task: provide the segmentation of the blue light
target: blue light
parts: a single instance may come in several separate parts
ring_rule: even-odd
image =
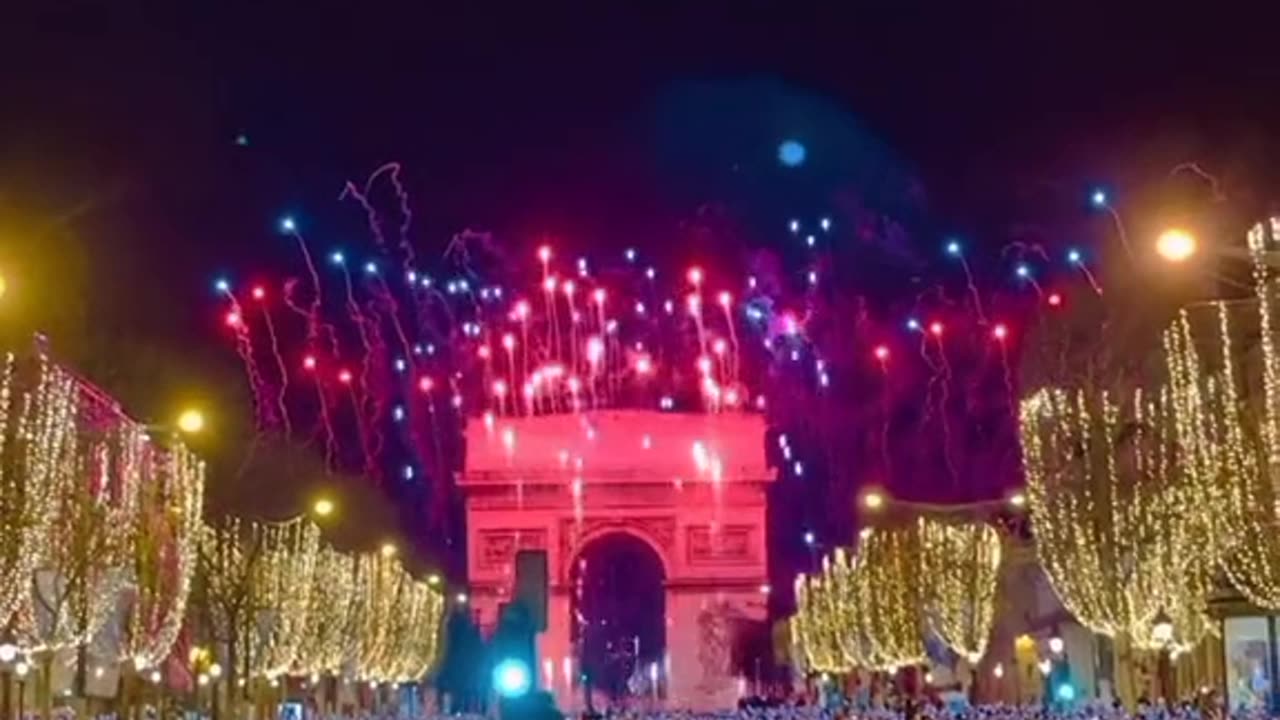
[[[1015,269],[1017,276],[1021,278],[1026,278],[1030,277],[1031,272],[1029,266],[1025,264],[1019,264]]]
[[[424,288],[432,288],[432,279],[427,276],[423,276],[420,281],[421,286]]]
[[[1091,204],[1096,208],[1102,208],[1107,206],[1108,200],[1106,192],[1101,189],[1096,189],[1091,193],[1090,200]]]
[[[370,261],[365,264],[364,269],[367,274],[376,274],[378,270],[376,263]]]
[[[397,423],[403,420],[405,416],[405,412],[402,406],[397,405],[393,409],[393,418]]]
[[[1055,694],[1060,701],[1067,702],[1074,701],[1076,694],[1075,688],[1069,683],[1065,683],[1058,686]]]
[[[526,663],[518,659],[508,658],[498,663],[494,668],[492,674],[492,681],[494,689],[502,698],[513,699],[521,697],[530,691],[532,684],[532,678],[529,668]]]
[[[782,142],[778,148],[778,158],[780,163],[787,167],[797,167],[803,164],[805,161],[807,153],[805,146],[796,140],[789,139]]]
[[[914,318],[912,318],[907,321],[906,325],[909,330],[918,331],[922,328],[918,320]]]
[[[463,279],[458,279],[458,285],[459,289],[463,292],[469,292],[469,284],[467,280]]]
[[[283,232],[290,233],[295,231],[296,227],[294,219],[290,216],[286,216],[280,220],[280,227]]]
[[[796,461],[793,465],[794,474],[798,477],[803,476],[804,472],[804,468],[802,462]]]
[[[815,545],[816,539],[815,534],[811,531],[806,531],[803,536],[803,539],[806,545],[811,546]]]
[[[330,259],[333,264],[340,265],[344,264],[345,258],[341,251],[335,251],[330,255]]]
[[[222,293],[226,293],[230,291],[230,286],[229,281],[224,278],[220,278],[215,281],[214,287],[217,291]]]
[[[788,226],[791,233],[798,233],[800,226],[800,222],[796,219],[791,219]]]
[[[633,248],[627,248],[624,252],[625,259],[629,262],[635,262],[637,255],[637,251]]]
[[[810,247],[814,247],[816,243],[816,239],[814,235],[807,235],[806,238],[806,244]]]
[[[829,231],[832,224],[830,218],[824,217],[820,220],[820,225],[823,231]]]
[[[412,480],[414,476],[414,470],[412,466],[406,465],[403,469],[403,476],[405,480]]]
[[[1067,254],[1067,258],[1070,263],[1075,264],[1079,264],[1082,260],[1082,256],[1079,250],[1074,249],[1070,249]]]
[[[947,253],[953,256],[959,256],[961,253],[961,247],[958,241],[951,240],[947,243],[946,248]]]
[[[401,373],[405,371],[407,367],[406,361],[402,358],[397,358],[394,362],[394,364],[396,371]]]
[[[406,275],[407,279],[407,282],[412,283],[417,283],[417,274],[414,270],[409,270]]]

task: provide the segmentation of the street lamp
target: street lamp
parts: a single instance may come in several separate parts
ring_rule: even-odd
[[[863,506],[867,509],[873,511],[877,511],[883,508],[885,504],[885,497],[879,490],[868,490],[863,497]]]
[[[393,543],[387,542],[382,545],[380,551],[384,558],[390,558],[395,556],[397,552],[397,548]]]
[[[1187,260],[1196,253],[1198,244],[1196,238],[1189,232],[1180,228],[1168,228],[1157,237],[1155,248],[1158,255],[1165,260],[1172,263],[1180,263]]]
[[[332,515],[336,508],[335,502],[327,498],[319,498],[313,505],[313,511],[316,516],[323,518]]]
[[[1010,506],[1016,509],[1020,509],[1025,507],[1027,503],[1027,497],[1024,492],[1018,491],[1009,496],[1008,501]]]
[[[1056,634],[1049,638],[1048,645],[1050,652],[1056,655],[1061,655],[1065,648],[1065,642],[1061,637]]]
[[[189,408],[180,413],[176,422],[177,427],[182,433],[190,435],[199,433],[205,428],[205,418],[203,414],[199,409]]]
[[[15,664],[14,671],[17,678],[18,691],[17,706],[17,715],[19,719],[24,718],[24,708],[25,686],[26,679],[31,669],[29,664],[24,661],[20,661]]]
[[[1157,643],[1163,646],[1167,646],[1173,641],[1174,633],[1174,628],[1172,620],[1162,608],[1157,614],[1153,620],[1152,629],[1152,639]]]

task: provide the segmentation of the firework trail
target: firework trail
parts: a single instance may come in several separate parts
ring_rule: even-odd
[[[979,324],[985,326],[987,322],[984,312],[980,295],[969,266],[965,257],[961,254],[959,260],[962,269],[965,276],[968,289],[973,299],[975,310],[977,314]]]
[[[1121,218],[1116,210],[1109,202],[1104,202],[1102,206],[1111,218],[1118,237],[1125,252],[1130,262],[1136,264],[1137,260],[1129,242],[1128,236]]]
[[[723,309],[726,323],[728,327],[732,352],[730,378],[732,383],[737,384],[740,372],[740,346],[733,319],[732,296],[727,292],[722,292],[719,297],[720,304]]]
[[[265,384],[254,357],[254,349],[247,322],[239,303],[230,290],[225,290],[224,294],[231,306],[226,316],[226,323],[235,333],[237,351],[244,365],[254,399],[255,414],[260,430],[273,424],[272,407],[265,399],[264,390]]]
[[[262,288],[255,288],[254,294],[261,308],[265,326],[267,330],[271,349],[280,375],[280,385],[277,397],[277,404],[286,439],[292,438],[292,427],[286,404],[286,399],[289,382],[289,377],[285,362],[280,352],[279,341],[271,315],[269,306],[265,303],[265,296],[258,291]]]
[[[1018,411],[1018,403],[1014,388],[1011,369],[1008,360],[1008,355],[1007,346],[1005,342],[1005,333],[1003,325],[997,325],[995,331],[995,337],[998,343],[1003,373],[1003,378],[1007,396],[1008,405],[1011,412],[1016,414]]]
[[[315,386],[319,407],[319,415],[321,422],[321,426],[325,434],[325,456],[326,468],[332,468],[337,445],[326,399],[324,394],[323,385],[318,375],[315,378]],[[314,358],[309,358],[310,364],[314,365]]]
[[[1090,269],[1082,262],[1077,262],[1076,264],[1079,268],[1094,292],[1100,297],[1103,295],[1103,291]]]
[[[411,345],[399,318],[399,305],[385,279],[379,274],[375,273],[374,279],[375,297],[382,301],[392,322],[392,326],[400,340],[404,356],[407,361],[412,358]]]
[[[942,431],[943,453],[945,463],[953,483],[957,483],[959,478],[951,454],[951,435],[948,414],[948,405],[950,390],[951,368],[946,354],[941,332],[934,332],[943,371],[942,376],[939,406]],[[939,327],[936,323],[934,327]]]
[[[382,324],[376,299],[370,299],[366,307],[366,317],[370,318],[367,329],[373,350],[362,360],[361,396],[368,411],[366,419],[373,429],[370,433],[370,443],[373,453],[369,461],[380,456],[385,443],[379,419],[384,417],[386,408],[384,393],[374,391],[379,387],[383,388],[387,386],[385,377],[374,378],[371,374],[375,369],[388,367],[390,363],[389,351],[382,337]],[[375,383],[375,379],[381,382]]]
[[[1218,178],[1206,171],[1197,162],[1186,162],[1175,166],[1170,173],[1171,177],[1180,173],[1189,173],[1197,176],[1208,184],[1214,202],[1225,202],[1227,198],[1226,194],[1222,191],[1220,182]]]
[[[361,403],[353,386],[351,374],[349,370],[342,370],[339,376],[340,382],[347,387],[348,393],[356,423],[357,432],[363,457],[363,467],[373,476],[377,476],[376,470],[363,417]]]
[[[298,232],[295,223],[290,219],[285,219],[284,228],[286,232],[295,238],[309,274],[312,284],[312,299],[306,314],[307,322],[307,340],[309,345],[314,346],[320,337],[322,294],[320,277],[304,237]]]
[[[890,396],[890,383],[887,364],[889,356],[889,352],[886,346],[881,345],[876,348],[874,352],[881,369],[882,379],[880,398],[882,421],[880,444],[883,465],[886,478],[890,476],[892,468],[890,448],[889,444],[891,409]]]
[[[374,352],[374,346],[369,334],[376,329],[373,324],[364,314],[355,296],[354,287],[346,263],[335,257],[336,262],[342,274],[348,315],[355,327],[364,351],[361,356],[361,367],[359,379],[359,392],[348,379],[347,384],[350,393],[364,457],[365,467],[371,472],[375,469],[373,465],[373,456],[370,452],[370,443],[366,426],[366,417],[369,407],[369,397],[371,362]]]

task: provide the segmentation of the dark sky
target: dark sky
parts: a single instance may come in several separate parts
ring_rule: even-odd
[[[7,9],[0,32],[0,257],[22,243],[41,246],[50,226],[62,229],[78,247],[84,272],[43,296],[39,313],[78,300],[86,325],[136,347],[157,347],[172,374],[105,381],[145,414],[160,415],[185,389],[235,368],[235,357],[217,331],[210,279],[224,268],[243,276],[294,268],[293,249],[273,228],[289,212],[325,247],[357,236],[361,218],[336,200],[345,179],[361,179],[384,161],[402,161],[414,203],[416,242],[428,255],[463,226],[524,239],[548,232],[580,246],[658,239],[705,202],[750,206],[762,218],[825,210],[848,187],[912,221],[925,256],[943,232],[957,230],[994,249],[1027,225],[1076,228],[1089,187],[1104,182],[1137,214],[1160,203],[1151,199],[1173,166],[1193,160],[1222,178],[1240,215],[1255,213],[1272,201],[1280,152],[1280,65],[1271,20],[1244,5],[1182,12],[1152,3],[1124,10],[1102,3],[927,3],[534,3],[344,4],[339,3],[37,3]],[[785,171],[775,161],[777,143],[790,136],[804,139],[811,156],[802,171]]]

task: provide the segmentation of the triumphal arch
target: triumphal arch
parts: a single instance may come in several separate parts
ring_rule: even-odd
[[[575,569],[581,557],[597,543],[620,535],[644,543],[660,561],[665,613],[665,655],[646,669],[657,681],[636,694],[673,707],[712,708],[732,706],[741,687],[731,662],[735,628],[765,620],[767,593],[766,489],[773,476],[766,464],[763,418],[745,413],[714,414],[621,410],[524,417],[483,417],[468,424],[466,466],[459,483],[465,495],[471,603],[483,628],[495,624],[499,607],[513,595],[514,557],[519,550],[545,550],[548,558],[548,630],[539,637],[539,679],[567,710],[581,706],[573,613]]]

